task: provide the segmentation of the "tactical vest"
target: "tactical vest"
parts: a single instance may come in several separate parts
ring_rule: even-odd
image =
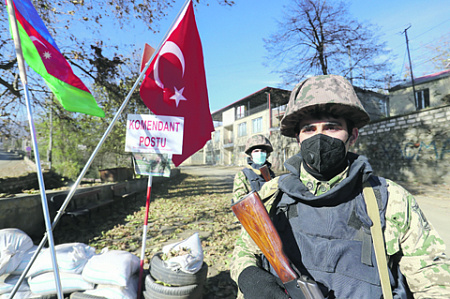
[[[301,182],[298,176],[291,174],[280,177],[279,183],[280,193],[275,204],[270,211],[270,215],[283,243],[283,249],[294,266],[303,274],[307,274],[316,281],[327,298],[382,298],[382,292],[370,230],[372,222],[368,216],[361,188],[356,188],[355,180],[361,180],[360,171],[353,171],[355,178],[347,178],[341,183],[347,187],[337,186],[328,192],[319,196],[314,196]],[[386,181],[382,178],[372,176],[370,179],[376,195],[380,212],[381,223],[384,231],[386,225],[385,214],[388,196]],[[389,269],[394,298],[408,298],[405,281],[398,269],[398,264],[393,263]],[[272,273],[276,275],[273,268],[269,266]],[[302,253],[307,253],[303,258]]]
[[[252,169],[248,168],[244,168],[242,171],[250,183],[253,192],[254,191],[260,191],[260,190],[265,182],[266,182],[262,176],[256,174]]]

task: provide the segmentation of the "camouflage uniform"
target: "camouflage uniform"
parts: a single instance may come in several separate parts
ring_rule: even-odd
[[[400,254],[399,267],[401,272],[406,278],[409,287],[415,298],[450,298],[450,261],[446,256],[444,243],[432,226],[426,219],[413,196],[401,186],[390,180],[386,180],[389,197],[385,214],[386,224],[384,234],[386,253],[389,257]],[[285,115],[281,123],[280,131],[285,136],[296,137],[299,131],[298,124],[303,117],[317,113],[327,113],[351,120],[356,128],[360,128],[369,122],[369,117],[356,95],[350,83],[340,76],[327,75],[309,78],[296,86],[292,91]],[[235,245],[231,265],[231,278],[237,282],[240,273],[249,266],[261,267],[261,251],[243,228]],[[339,184],[346,178],[349,172],[349,167],[328,181],[320,181],[306,171],[302,163],[299,173],[300,181],[316,196],[326,193]],[[268,211],[272,208],[273,203],[279,192],[278,184],[279,178],[275,178],[263,186],[259,193]],[[244,298],[239,291],[238,298]]]
[[[236,202],[241,198],[247,194],[252,190],[250,183],[242,170],[235,175],[233,186],[233,202]],[[250,165],[246,165],[246,168],[248,168],[254,171],[257,175],[261,175],[261,172],[257,169],[253,169]]]
[[[253,190],[248,179],[244,173],[242,169],[235,176],[233,186],[233,202],[237,202],[241,198]],[[250,156],[253,149],[258,148],[265,149],[268,154],[272,152],[273,150],[272,146],[267,138],[262,135],[258,134],[250,137],[247,141],[245,151],[246,154]],[[249,157],[248,163],[245,167],[253,171],[257,176],[262,176],[261,172],[252,162]],[[271,170],[270,171],[271,164],[266,161],[270,173],[273,178],[275,176]]]
[[[384,234],[387,255],[392,256],[400,251],[403,255],[400,261],[400,270],[406,278],[415,298],[450,298],[450,261],[446,256],[444,243],[432,226],[425,218],[413,196],[401,186],[387,179],[389,196],[388,207],[386,211],[386,227]],[[259,256],[261,252],[246,231],[242,229],[241,234],[236,242],[231,264],[231,276],[236,282],[242,270],[250,266],[261,266]],[[346,177],[348,169],[327,182],[320,182],[302,168],[300,178],[303,184],[315,195],[319,195],[329,190],[338,184]],[[275,178],[263,186],[259,193],[269,211],[278,191],[278,182],[279,178]],[[242,293],[239,293],[238,298],[243,298]]]

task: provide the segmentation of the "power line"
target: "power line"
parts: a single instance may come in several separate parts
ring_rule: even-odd
[[[440,26],[445,23],[450,21],[450,18],[448,19],[433,27],[432,27],[426,31],[416,36],[409,40],[412,40],[421,36]]]

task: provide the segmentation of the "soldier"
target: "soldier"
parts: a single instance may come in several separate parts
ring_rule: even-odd
[[[274,179],[264,185],[259,193],[281,238],[286,255],[299,272],[308,275],[317,282],[325,298],[382,298],[385,287],[389,285],[387,295],[393,294],[393,298],[450,298],[450,262],[446,255],[444,242],[426,219],[413,196],[401,186],[388,179],[373,175],[371,167],[366,157],[348,151],[357,140],[359,129],[369,122],[369,117],[356,95],[351,84],[342,77],[334,75],[323,75],[309,78],[298,84],[292,91],[286,112],[281,122],[280,130],[283,135],[296,138],[300,146],[300,153],[286,160],[285,167],[290,173]],[[235,245],[231,267],[231,276],[237,282],[240,292],[238,297],[253,298],[288,298],[279,282],[274,271],[244,229]],[[373,222],[369,218],[363,194],[363,185],[368,183],[376,197],[381,223],[380,239],[376,239],[371,232]],[[381,250],[385,249],[387,271],[378,271],[373,242],[384,242]]]
[[[271,179],[275,177],[275,175],[271,169],[271,163],[266,160],[268,158],[273,150],[272,146],[269,140],[262,135],[258,134],[248,138],[246,145],[245,152],[248,155],[247,160],[248,165],[236,174],[235,177],[233,187],[233,199],[235,202],[251,191],[259,191],[264,183],[266,182],[261,173],[260,168],[267,165]]]

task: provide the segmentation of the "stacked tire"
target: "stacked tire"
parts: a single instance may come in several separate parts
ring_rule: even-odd
[[[183,272],[179,270],[175,272],[167,267],[162,259],[162,253],[157,253],[151,258],[149,273],[145,279],[145,289],[143,294],[145,299],[201,299],[202,297],[203,287],[206,281],[208,269],[207,263],[203,262],[202,267],[199,271],[193,274]]]

